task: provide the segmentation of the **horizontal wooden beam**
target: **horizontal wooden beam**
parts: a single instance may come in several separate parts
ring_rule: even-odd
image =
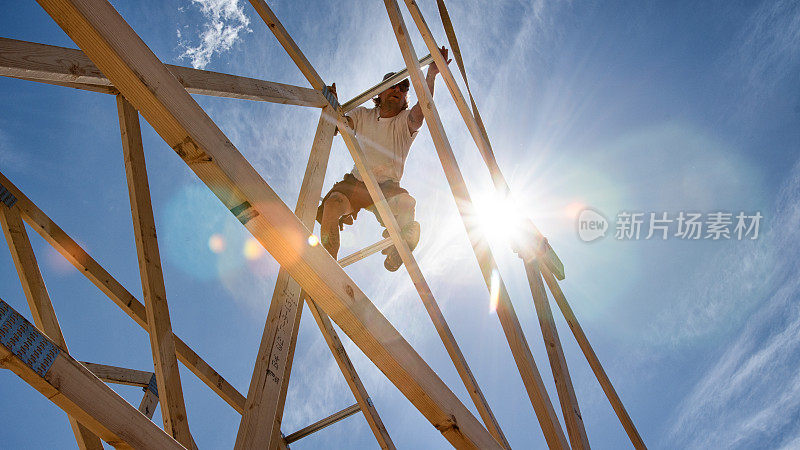
[[[109,78],[120,91],[140,112],[163,139],[216,195],[262,245],[290,274],[343,331],[452,445],[459,447],[498,448],[497,444],[481,424],[367,297],[322,246],[312,246],[307,241],[311,233],[292,212],[110,4],[104,0],[38,0],[39,4]],[[266,445],[262,440],[255,440],[253,445]]]
[[[346,113],[359,106],[374,97],[381,92],[398,83],[407,77],[408,72],[407,68],[402,68],[404,69],[395,72],[393,76],[379,83],[358,95],[341,105],[342,111]],[[433,57],[429,54],[418,61],[421,67],[425,67],[433,62]]]
[[[0,298],[0,365],[9,369],[102,439],[116,448],[131,449],[136,448],[185,449],[181,445],[152,422],[65,352],[60,349],[16,311]]]
[[[115,94],[119,92],[100,70],[91,61],[83,52],[79,50],[5,38],[0,38],[0,75],[27,80],[110,94]],[[322,107],[328,104],[324,97],[318,92],[312,89],[250,78],[171,65],[167,65],[168,69],[190,93],[203,95],[261,101],[302,106]]]
[[[113,366],[86,362],[80,362],[86,367],[96,376],[103,381],[118,384],[142,387],[147,387],[150,383],[151,379],[154,374],[150,372]]]
[[[30,226],[74,266],[80,273],[84,275],[141,327],[147,330],[147,319],[144,305],[137,299],[66,233],[0,172],[0,185],[14,196],[23,218]],[[245,397],[179,338],[174,336],[177,358],[209,387],[238,412],[242,413],[244,409]]]
[[[392,239],[389,237],[375,243],[338,260],[339,264],[344,267],[354,263],[388,247],[392,246]]]
[[[285,438],[286,443],[289,444],[309,435],[356,413],[361,410],[358,404],[354,404],[325,418],[291,434]]]

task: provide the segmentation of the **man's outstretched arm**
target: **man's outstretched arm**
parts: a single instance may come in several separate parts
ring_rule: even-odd
[[[408,118],[410,132],[413,133],[421,127],[424,121],[424,115],[418,100],[418,102],[411,108]],[[428,69],[426,76],[426,82],[431,93],[433,96],[436,76],[438,75],[439,70],[435,63],[431,63]],[[449,64],[451,60],[448,59],[448,50],[443,46],[440,51],[445,60]]]
[[[332,85],[327,87],[329,91],[338,101],[338,95],[336,91],[336,84],[332,82]],[[350,128],[354,128],[354,124],[353,119],[349,116],[345,115],[345,118]],[[338,134],[339,131],[338,128],[334,131],[334,136]]]

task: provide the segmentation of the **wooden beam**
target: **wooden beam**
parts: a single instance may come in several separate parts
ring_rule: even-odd
[[[116,448],[127,449],[139,448],[184,449],[180,444],[149,420],[96,377],[87,369],[63,351],[0,298],[0,365],[11,370],[26,382],[105,441]]]
[[[492,289],[492,273],[500,274],[487,240],[481,230],[474,226],[474,210],[470,196],[443,127],[431,93],[423,79],[414,49],[396,0],[384,0],[389,17],[403,56],[409,70],[409,74],[423,112],[441,163],[472,246],[488,289]],[[498,299],[497,314],[503,329],[532,404],[548,444],[552,448],[568,448],[567,442],[546,390],[502,279],[497,277]],[[503,438],[497,426],[498,436]],[[440,55],[437,49],[433,53]]]
[[[117,105],[136,245],[153,359],[158,386],[164,430],[187,448],[192,447],[192,439],[189,428],[174,343],[159,250],[147,176],[145,158],[142,143],[138,111],[120,94],[117,98]]]
[[[525,268],[544,341],[555,383],[560,404],[571,446],[573,450],[590,448],[578,402],[571,379],[545,289],[540,274],[538,261],[532,261],[525,264]]]
[[[467,127],[471,134],[488,169],[497,191],[503,196],[509,193],[510,189],[498,165],[487,136],[473,115],[454,77],[452,72],[439,51],[439,47],[434,38],[416,2],[412,0],[404,0],[418,29],[435,62],[440,69],[443,78]],[[553,250],[542,234],[532,222],[528,220],[531,242],[525,244],[536,250],[536,251],[554,274],[561,280],[565,278],[563,264]]]
[[[377,94],[398,83],[407,77],[407,68],[403,68],[403,69],[396,71],[393,76],[377,84],[346,102],[341,105],[341,109],[343,113],[346,113],[375,97]],[[419,62],[420,66],[427,66],[433,62],[433,57],[429,54],[421,59]]]
[[[258,429],[259,438],[272,443],[271,448],[275,448],[280,438],[280,429],[304,297],[299,284],[290,277],[288,271],[282,267],[277,278],[252,376],[245,410],[238,433],[237,442],[248,434],[245,430]],[[295,210],[297,216],[307,228],[313,229],[317,206],[321,194],[335,130],[335,121],[331,107],[325,107],[322,112],[317,127]],[[269,431],[268,436],[260,436],[265,431]]]
[[[492,437],[347,275],[325,249],[308,243],[310,232],[282,201],[106,0],[39,0],[40,5],[109,78],[120,91],[141,113],[161,136],[273,256],[388,378],[455,447],[498,448]]]
[[[159,402],[158,396],[151,390],[145,388],[144,395],[138,409],[140,412],[150,419],[152,419],[156,408]]]
[[[16,203],[25,221],[64,257],[82,274],[94,284],[141,327],[147,330],[147,319],[144,305],[138,300],[79,245],[0,172],[0,184],[16,197]],[[179,360],[225,401],[241,414],[244,408],[245,397],[178,337],[174,336],[175,347]]]
[[[322,332],[324,338],[357,402],[357,405],[363,413],[381,449],[394,449],[395,447],[377,411],[341,342],[329,318],[313,301],[309,301],[308,306],[314,318]],[[288,437],[286,442],[291,442]]]
[[[96,376],[103,381],[118,384],[142,387],[148,386],[154,373],[150,372],[113,366],[86,362],[80,362],[86,367]]]
[[[334,414],[291,434],[285,438],[286,443],[289,444],[309,435],[326,427],[344,419],[360,411],[360,408],[358,404],[354,404]]]
[[[82,51],[78,50],[4,38],[0,38],[0,75],[27,80],[117,95],[118,91],[113,85]],[[250,78],[171,65],[167,65],[168,69],[189,92],[194,94],[315,107],[322,107],[328,104],[321,94],[311,89]]]
[[[414,257],[401,235],[399,226],[379,186],[371,172],[366,167],[364,155],[353,133],[345,121],[341,111],[337,111],[339,129],[359,171],[362,175],[373,202],[390,236],[437,331],[473,402],[495,438],[502,435],[491,410],[449,327]],[[315,89],[326,89],[324,82],[271,10],[263,0],[251,0],[251,2],[267,25]]]
[[[264,0],[250,0],[251,4],[268,27],[270,29],[291,58],[315,90],[322,92],[326,87],[324,81],[316,71],[274,13],[269,7]]]
[[[5,236],[32,315],[37,327],[42,331],[58,346],[66,352],[67,348],[57,317],[44,282],[24,224],[17,207],[9,208],[4,203],[0,207],[0,225]],[[102,450],[103,446],[99,438],[73,417],[69,415],[69,421],[79,448],[84,449],[97,449]]]
[[[541,272],[544,279],[582,351],[602,388],[634,447],[639,450],[646,450],[645,445],[633,422],[601,364],[560,287],[554,276],[547,268],[543,267]]]
[[[356,262],[393,245],[391,236],[375,243],[338,260],[339,264],[343,267],[347,266]]]

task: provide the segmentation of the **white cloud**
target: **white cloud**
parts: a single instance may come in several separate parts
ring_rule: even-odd
[[[202,14],[206,21],[203,25],[203,30],[199,37],[200,43],[192,46],[188,41],[183,40],[181,30],[177,31],[180,46],[185,50],[179,58],[189,60],[194,68],[202,69],[206,67],[215,53],[220,53],[230,50],[239,37],[240,32],[250,32],[249,26],[250,20],[236,0],[192,0],[193,4],[199,5]]]

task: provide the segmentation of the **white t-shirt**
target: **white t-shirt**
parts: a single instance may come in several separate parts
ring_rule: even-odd
[[[372,171],[378,183],[390,180],[399,182],[403,174],[404,165],[413,141],[418,132],[411,133],[409,129],[408,116],[411,110],[407,109],[390,118],[379,118],[379,108],[370,108],[358,107],[351,111],[348,115],[353,121],[356,137],[365,155],[367,168]],[[351,172],[356,178],[363,181],[355,166]]]

